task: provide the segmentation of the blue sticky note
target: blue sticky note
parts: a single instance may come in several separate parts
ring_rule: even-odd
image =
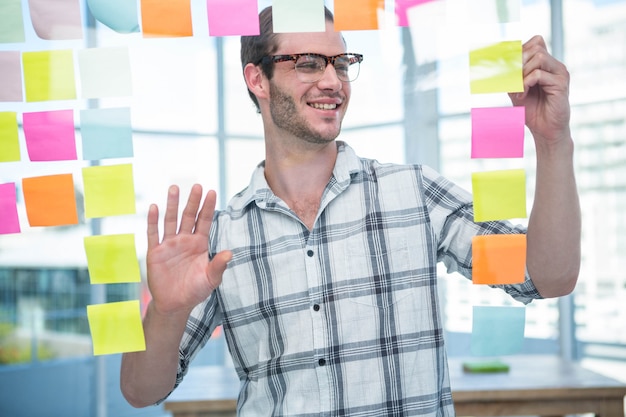
[[[478,356],[497,356],[514,354],[520,352],[523,346],[525,322],[525,307],[495,306],[474,306],[473,311],[473,326],[471,340],[471,354]]]
[[[137,0],[87,0],[87,4],[94,18],[108,27],[119,33],[128,33],[139,32],[138,13],[138,9]]]
[[[96,160],[112,158],[131,158],[134,154],[133,150],[131,117],[130,108],[109,108],[107,109],[91,109],[81,110],[80,117],[80,121],[84,160]]]

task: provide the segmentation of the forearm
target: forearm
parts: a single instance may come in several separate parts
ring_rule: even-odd
[[[574,288],[579,274],[581,254],[580,255],[581,222],[580,207],[573,166],[573,141],[569,138],[551,146],[537,146],[537,167],[535,197],[529,221],[527,240],[527,265],[529,273],[540,294],[544,297],[555,297],[569,294]]]
[[[153,404],[164,397],[173,389],[176,379],[179,357],[179,344],[184,332],[188,315],[182,314],[166,316],[158,313],[154,308],[154,304],[152,302],[148,307],[143,325],[146,342],[146,351],[125,353],[122,358],[120,386],[123,394],[127,401],[135,407],[143,407]]]

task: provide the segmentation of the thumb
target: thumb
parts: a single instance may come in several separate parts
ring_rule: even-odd
[[[232,258],[232,252],[227,250],[217,253],[209,263],[207,267],[207,278],[211,284],[213,288],[217,288],[222,280],[222,276],[227,267],[228,263]]]

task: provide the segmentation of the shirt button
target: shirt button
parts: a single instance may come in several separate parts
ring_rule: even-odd
[[[326,364],[326,360],[323,358],[319,359],[318,362],[319,366],[324,366]]]
[[[314,254],[313,250],[309,250],[308,249],[307,254],[309,257],[313,257],[314,255]]]
[[[320,310],[320,305],[318,304],[317,304],[313,305],[314,312],[315,310],[316,312]]]

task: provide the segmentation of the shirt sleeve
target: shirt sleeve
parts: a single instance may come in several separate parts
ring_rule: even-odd
[[[449,273],[456,272],[471,280],[472,274],[472,238],[478,235],[501,234],[526,234],[526,228],[521,225],[516,225],[506,220],[500,221],[474,222],[473,201],[471,193],[448,180],[428,167],[422,166],[424,192],[432,226],[438,240],[438,261],[443,263]],[[533,299],[542,299],[526,269],[525,281],[519,284],[491,285],[492,287],[502,289],[518,301],[528,305]]]

